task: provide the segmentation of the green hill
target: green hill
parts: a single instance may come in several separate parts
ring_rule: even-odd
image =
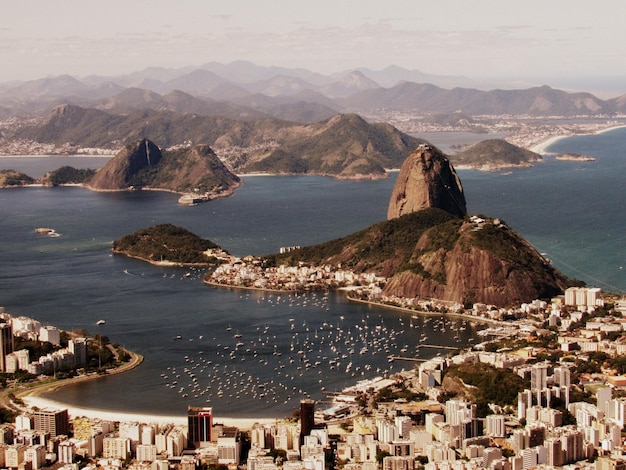
[[[181,114],[170,111],[143,110],[117,115],[98,110],[69,105],[60,105],[53,110],[43,124],[20,129],[14,137],[76,148],[87,147],[115,149],[142,139],[147,135],[165,149],[189,144],[207,144],[232,171],[239,173],[262,171],[282,173],[298,173],[330,175],[344,178],[379,177],[384,175],[384,168],[399,168],[404,160],[415,147],[424,141],[405,134],[387,124],[372,124],[353,114],[338,115],[326,120],[310,124],[301,124],[270,118],[243,120],[193,114]]]
[[[219,262],[215,256],[206,254],[207,250],[220,250],[219,246],[209,240],[203,239],[183,228],[170,224],[162,224],[153,227],[139,230],[131,234],[124,236],[113,243],[113,252],[157,264],[198,265],[213,265]]]
[[[96,170],[90,169],[77,169],[70,166],[64,166],[60,168],[49,172],[44,175],[41,180],[42,185],[54,186],[70,184],[82,184],[88,182],[95,174]]]
[[[33,184],[36,182],[35,179],[23,173],[15,171],[16,170],[7,169],[5,170],[0,170],[0,188],[5,187],[15,187]]]
[[[412,213],[377,224],[342,238],[282,254],[267,256],[267,262],[272,265],[327,264],[359,272],[373,272],[388,279],[383,291],[384,295],[408,298],[435,299],[466,304],[478,302],[500,306],[518,305],[539,298],[547,298],[561,293],[571,282],[547,262],[530,244],[499,220],[479,217],[458,218],[440,209],[431,208]]]
[[[542,161],[541,155],[525,149],[516,146],[501,139],[489,139],[476,144],[462,152],[452,155],[449,157],[454,165],[465,165],[480,169],[486,169],[490,170],[497,169],[519,167],[528,167],[537,162]]]

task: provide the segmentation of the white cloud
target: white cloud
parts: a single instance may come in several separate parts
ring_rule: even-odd
[[[411,0],[323,0],[308,4],[286,0],[251,2],[244,0],[187,0],[177,3],[164,0],[110,0],[105,3],[87,0],[16,0],[3,4],[3,16],[7,26],[0,28],[0,62],[13,65],[0,71],[0,80],[35,78],[49,74],[71,73],[77,75],[95,73],[111,75],[153,66],[178,67],[214,61],[226,62],[243,59],[266,65],[299,66],[327,73],[360,66],[380,68],[393,64],[439,74],[476,76],[504,76],[569,73],[581,73],[592,68],[598,74],[626,74],[626,62],[614,59],[624,56],[625,40],[621,22],[626,13],[626,2],[606,0],[602,9],[591,9],[585,0],[567,0],[504,2],[497,0],[442,0],[438,2]]]

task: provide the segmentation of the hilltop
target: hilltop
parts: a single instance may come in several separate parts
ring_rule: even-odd
[[[170,224],[163,224],[152,227],[138,230],[113,242],[112,252],[143,260],[154,264],[165,265],[214,265],[219,263],[218,254],[224,253],[219,246],[209,240],[203,239],[183,228]]]
[[[383,291],[383,295],[409,298],[435,299],[465,304],[478,303],[506,306],[556,295],[569,285],[569,280],[549,264],[532,246],[500,220],[475,217],[459,218],[440,209],[429,208],[376,224],[354,234],[324,243],[269,257],[271,264],[296,265],[300,263],[339,266],[357,273],[372,272],[388,279]]]
[[[388,219],[396,217],[431,207],[439,208],[458,216],[462,217],[467,214],[465,197],[459,177],[446,156],[436,148],[430,145],[423,144],[413,151],[405,161],[401,168],[392,192],[388,209]]]
[[[60,105],[53,110],[42,124],[22,128],[15,133],[16,138],[64,146],[115,149],[123,143],[135,142],[149,135],[165,148],[185,146],[192,142],[206,143],[232,171],[237,173],[258,172],[315,174],[349,178],[381,177],[385,175],[384,168],[397,168],[413,148],[424,141],[401,132],[389,124],[371,124],[355,114],[343,114],[310,124],[301,124],[269,118],[238,120],[222,117],[187,114],[182,115],[169,111],[142,110],[126,114],[114,115],[100,110],[83,108],[71,105]]]
[[[144,188],[166,190],[182,193],[204,193],[214,197],[230,194],[240,183],[239,178],[230,172],[214,153],[208,145],[200,145],[190,148],[162,152],[151,140],[143,139],[125,147],[86,183],[88,187],[98,190],[126,190],[130,188]]]
[[[446,157],[437,148],[421,144],[406,160],[394,187],[389,205],[388,220],[371,226],[357,233],[318,245],[268,257],[268,265],[310,265],[339,267],[357,273],[373,273],[387,279],[380,295],[391,297],[433,299],[465,304],[481,303],[499,306],[506,306],[552,296],[562,292],[571,281],[555,269],[527,242],[501,220],[480,216],[467,216],[461,182]]]
[[[33,184],[37,181],[35,179],[23,173],[13,170],[9,169],[7,170],[0,170],[0,188],[9,187],[18,187]]]
[[[497,169],[519,167],[530,167],[534,163],[543,161],[541,155],[526,149],[521,148],[501,139],[489,139],[476,144],[464,151],[450,156],[451,160],[458,165],[468,166],[478,169],[496,170]]]

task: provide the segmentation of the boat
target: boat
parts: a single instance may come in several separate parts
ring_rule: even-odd
[[[96,324],[99,325],[104,325],[106,323],[105,320],[101,319],[97,321]]]
[[[41,228],[36,228],[35,231],[36,233],[41,234],[47,235],[51,237],[59,237],[60,235],[59,233],[55,231],[55,229],[44,227],[39,227]]]

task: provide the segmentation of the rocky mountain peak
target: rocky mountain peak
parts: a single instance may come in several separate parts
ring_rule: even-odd
[[[393,189],[388,209],[388,220],[428,208],[439,208],[459,217],[467,215],[466,203],[461,182],[453,167],[446,156],[434,147],[427,144],[421,144],[404,161]]]
[[[115,190],[126,189],[130,186],[132,186],[131,179],[137,172],[145,168],[157,165],[162,157],[161,151],[154,143],[147,139],[142,139],[126,146],[98,172],[90,182],[90,186],[97,189],[106,190]]]

